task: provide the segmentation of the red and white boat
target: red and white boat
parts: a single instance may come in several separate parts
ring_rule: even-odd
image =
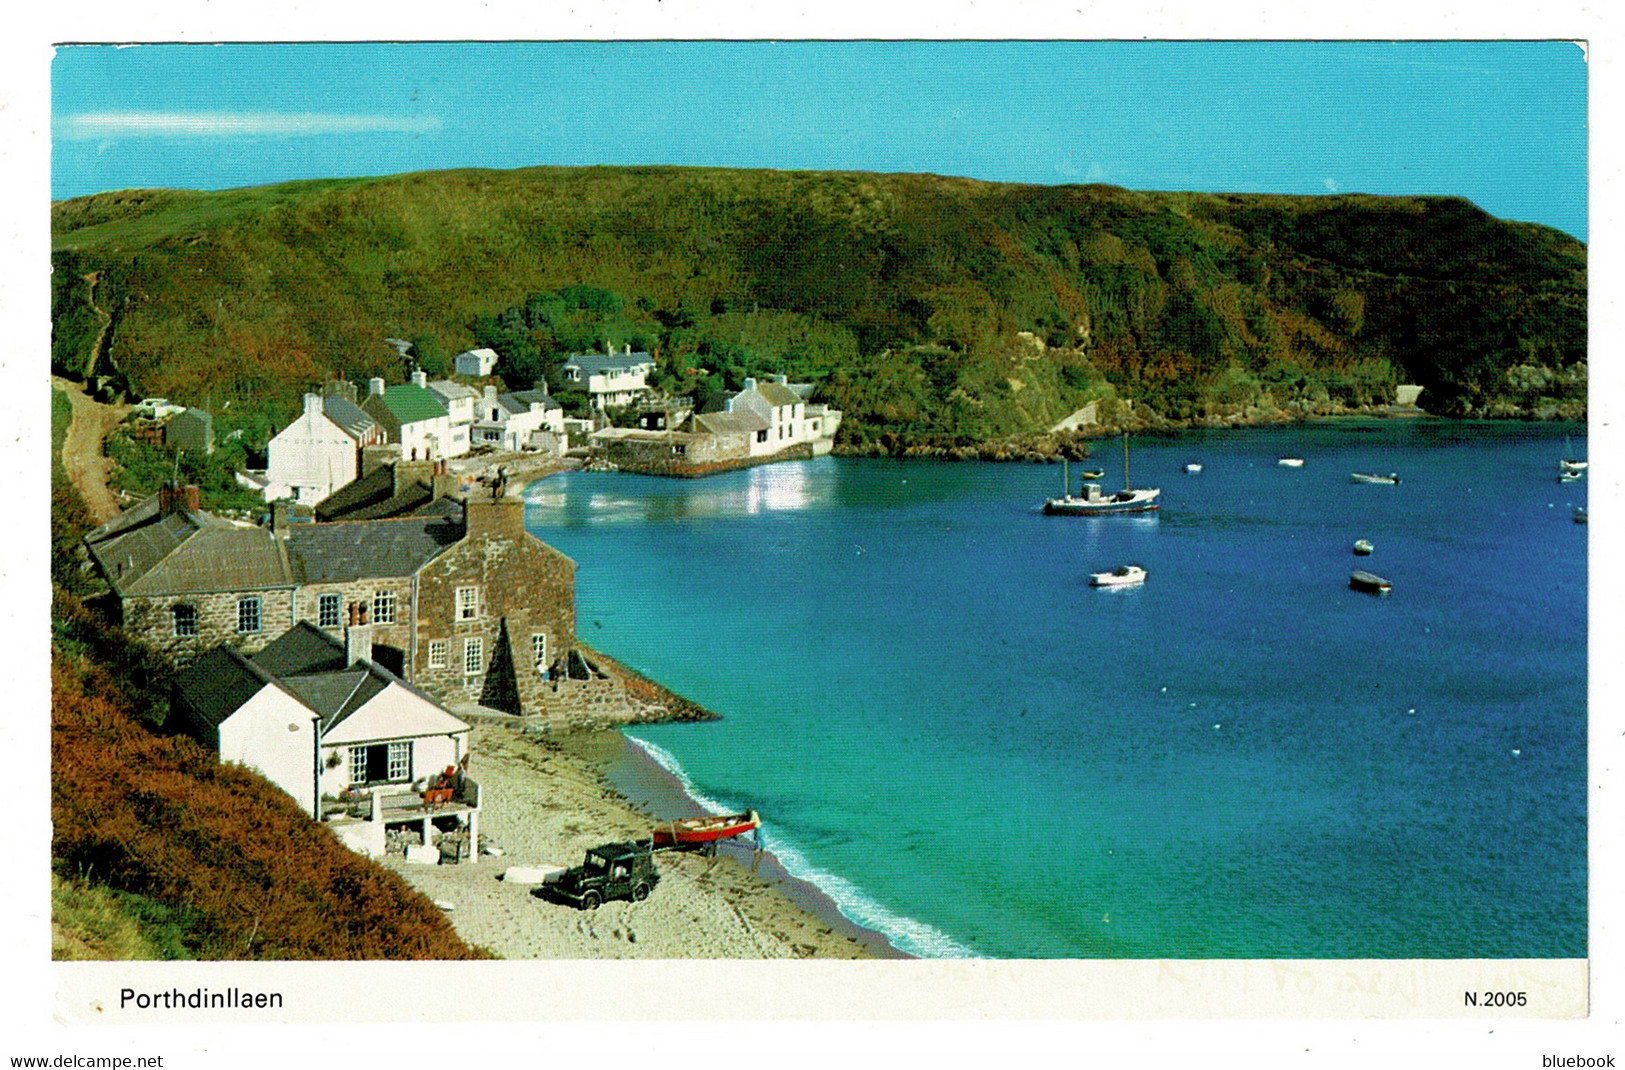
[[[734,837],[760,827],[760,819],[758,813],[752,810],[744,814],[718,815],[672,821],[656,827],[652,830],[653,846],[658,847],[701,845],[710,844],[720,840]]]

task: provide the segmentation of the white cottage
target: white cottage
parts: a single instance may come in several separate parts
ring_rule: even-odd
[[[266,484],[262,492],[266,501],[293,499],[301,504],[314,505],[359,476],[361,448],[384,443],[384,430],[370,417],[346,398],[306,393],[302,414],[270,440]]]
[[[370,661],[370,627],[352,626],[343,645],[308,623],[300,623],[252,657],[222,645],[191,664],[177,676],[171,716],[180,731],[219,753],[220,759],[253,768],[290,795],[313,817],[355,818],[377,826],[358,841],[377,845],[368,851],[381,853],[385,825],[421,826],[428,845],[435,829],[459,824],[477,844],[478,787],[461,774],[469,752],[469,725],[405,682]]]
[[[500,356],[493,350],[488,348],[479,348],[457,354],[454,360],[455,373],[459,375],[474,377],[490,376]]]

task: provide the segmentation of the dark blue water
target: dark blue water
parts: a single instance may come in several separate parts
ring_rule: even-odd
[[[769,844],[793,872],[819,883],[850,915],[914,954],[1032,957],[1581,957],[1586,951],[1586,529],[1570,518],[1586,487],[1555,480],[1565,429],[1580,452],[1583,429],[1412,421],[1136,438],[1133,482],[1163,487],[1163,512],[1149,517],[1045,518],[1038,506],[1060,490],[1060,467],[819,459],[686,482],[612,474],[571,474],[532,486],[529,527],[578,561],[578,629],[585,640],[725,716],[722,723],[644,727],[635,732],[705,800],[762,811]],[[1143,588],[1090,589],[1087,576],[1128,562],[1149,570]],[[1394,582],[1386,598],[1347,589],[1356,566]],[[1400,472],[1401,486],[1352,485],[1351,471]],[[1121,478],[1118,447],[1099,444],[1108,490]],[[1350,554],[1359,537],[1376,544],[1369,559]],[[1301,470],[1276,465],[1286,454],[1306,458]]]

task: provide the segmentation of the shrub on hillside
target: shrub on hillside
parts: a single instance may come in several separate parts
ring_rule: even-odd
[[[54,863],[60,874],[170,904],[195,920],[189,938],[199,959],[469,959],[479,955],[460,941],[443,914],[396,875],[351,852],[278,789],[245,767],[220,763],[213,754],[188,739],[156,736],[131,721],[128,711],[106,697],[90,693],[69,665],[53,664],[52,807]]]

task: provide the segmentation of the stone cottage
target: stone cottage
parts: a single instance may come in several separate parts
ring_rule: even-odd
[[[514,715],[577,709],[581,694],[619,688],[576,650],[573,561],[524,530],[521,499],[472,497],[453,516],[440,512],[383,520],[256,527],[234,524],[200,511],[196,488],[169,488],[86,536],[89,552],[115,591],[122,625],[183,667],[221,644],[249,656],[298,623],[337,637],[358,625],[371,628],[371,661],[446,702],[479,704]]]

